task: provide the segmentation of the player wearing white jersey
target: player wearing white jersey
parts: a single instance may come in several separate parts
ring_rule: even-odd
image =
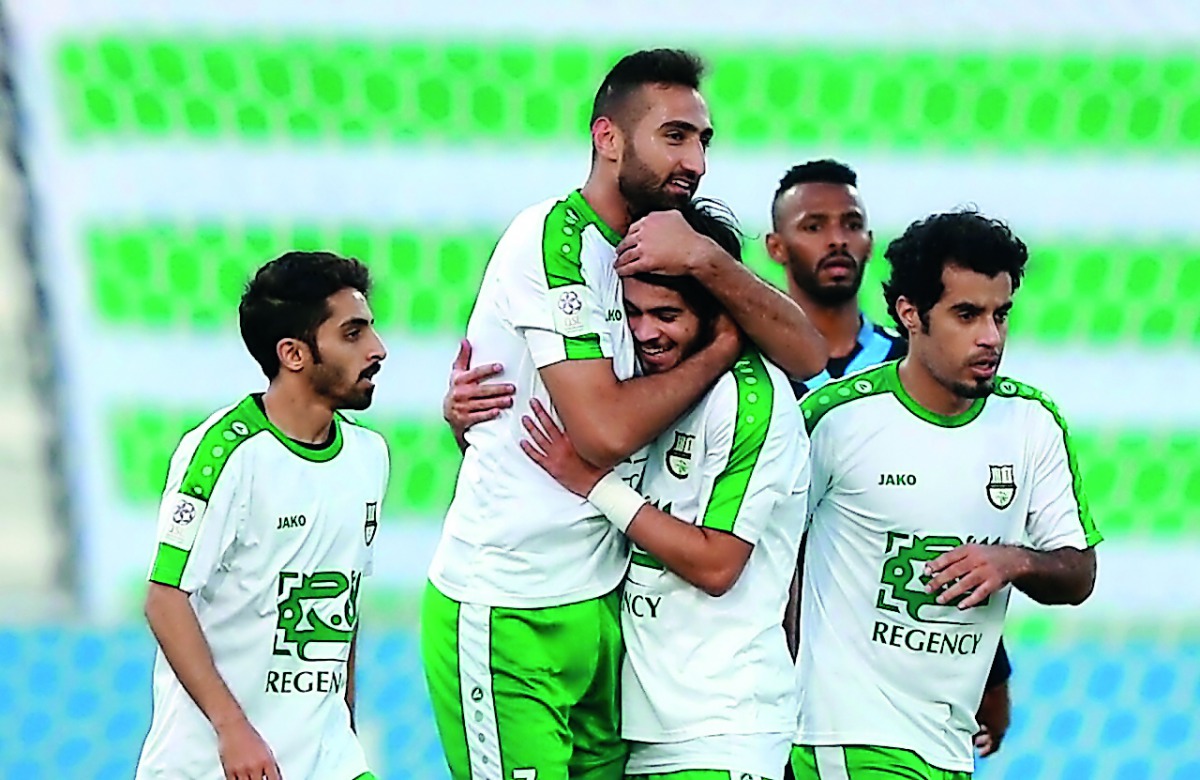
[[[649,214],[688,203],[705,169],[705,148],[713,130],[698,88],[701,64],[686,51],[658,50],[631,54],[613,67],[596,95],[592,120],[593,164],[588,181],[578,193],[528,209],[514,220],[491,257],[467,329],[477,359],[501,364],[522,395],[554,410],[586,459],[636,480],[645,457],[631,457],[687,409],[737,358],[741,348],[733,325],[722,324],[711,343],[666,375],[636,377],[632,341],[626,329],[617,266],[619,253],[631,268],[680,251],[696,265],[696,276],[720,298],[737,300],[731,311],[768,355],[790,356],[784,366],[802,377],[815,373],[824,361],[823,344],[795,304],[747,271],[714,243],[691,230],[679,214]],[[617,590],[628,563],[627,544],[594,507],[544,476],[519,454],[520,417],[505,411],[467,431],[464,463],[433,563],[422,611],[422,656],[443,749],[455,780],[503,778],[616,778],[622,775],[626,752],[618,734],[617,691],[621,648]]]
[[[184,436],[171,461],[158,522],[158,541],[144,610],[160,647],[154,669],[152,722],[137,767],[138,780],[279,780],[372,778],[353,728],[354,659],[361,578],[370,572],[379,511],[388,476],[388,454],[383,438],[352,423],[338,410],[368,408],[374,389],[372,380],[386,354],[366,300],[370,275],[360,262],[324,253],[291,252],[263,266],[247,287],[240,306],[241,334],[269,380],[268,390],[218,412]]]
[[[702,399],[651,445],[640,493],[581,460],[559,428],[540,406],[533,407],[539,426],[525,419],[534,444],[525,443],[526,453],[566,487],[607,511],[611,522],[638,544],[622,593],[622,625],[627,649],[622,678],[622,734],[632,747],[626,777],[681,780],[713,776],[781,778],[794,732],[796,705],[793,664],[786,645],[781,619],[803,524],[808,483],[807,438],[787,377],[751,347]],[[719,307],[693,279],[640,276],[625,280],[625,307],[643,370],[651,374],[667,371],[704,343]],[[704,208],[683,210],[698,231],[714,238],[736,257],[741,252],[736,230]]]
[[[808,395],[801,404],[812,441],[811,515],[804,566],[799,659],[800,719],[792,766],[798,780],[968,777],[973,768],[972,743],[976,711],[999,638],[1012,585],[1043,604],[1081,603],[1094,587],[1098,533],[1089,513],[1065,421],[1043,392],[996,376],[1007,333],[1008,315],[1028,257],[1025,247],[1004,225],[973,212],[955,212],[916,222],[887,249],[893,271],[884,291],[894,318],[909,334],[907,358],[848,376]]]

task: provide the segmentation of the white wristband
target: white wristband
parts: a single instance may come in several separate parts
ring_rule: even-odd
[[[615,472],[609,472],[592,488],[587,497],[587,501],[603,514],[611,523],[624,533],[628,528],[637,513],[647,501],[643,496],[624,482]]]

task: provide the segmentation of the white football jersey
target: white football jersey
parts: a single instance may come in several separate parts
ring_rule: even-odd
[[[368,770],[345,703],[348,655],[356,626],[362,576],[370,573],[380,507],[388,476],[388,454],[383,438],[335,414],[331,442],[318,448],[291,441],[268,420],[254,395],[236,405],[218,412],[184,437],[172,458],[158,520],[158,546],[149,579],[187,591],[220,675],[276,757],[284,777],[350,780]],[[182,686],[159,649],[153,672],[153,718],[136,770],[138,780],[218,780],[223,777],[214,730]]]
[[[535,205],[518,215],[503,235],[489,261],[467,330],[475,365],[497,362],[505,367],[498,379],[516,385],[514,404],[497,418],[471,427],[455,493],[430,570],[430,580],[443,594],[458,601],[514,608],[535,608],[573,603],[605,594],[618,587],[628,565],[628,547],[622,534],[583,499],[558,484],[520,450],[519,442],[528,436],[520,421],[534,397],[555,414],[538,369],[566,360],[612,358],[615,376],[622,381],[635,375],[633,341],[625,322],[622,288],[614,266],[619,238],[575,191],[564,199]],[[618,466],[617,473],[636,486],[645,457],[643,453]]]
[[[1006,378],[997,379],[994,393],[953,418],[936,415],[918,405],[901,386],[896,361],[834,381],[806,396],[801,405],[812,444],[812,490],[801,599],[800,653],[797,663],[801,694],[797,743],[805,745],[874,745],[910,749],[934,766],[953,771],[972,771],[975,715],[1002,630],[1010,587],[968,610],[938,605],[923,589],[925,563],[966,542],[1024,544],[1038,550],[1090,547],[1102,539],[1090,517],[1064,420],[1042,392]]]
[[[754,546],[740,578],[727,593],[715,598],[684,580],[641,551],[636,551],[623,591],[622,624],[627,651],[622,674],[622,736],[633,742],[629,773],[707,768],[779,776],[787,751],[771,759],[757,748],[761,741],[728,739],[729,735],[792,734],[797,707],[794,668],[785,640],[782,619],[804,522],[809,475],[807,435],[787,377],[755,352],[749,350],[688,414],[677,420],[651,447],[642,491],[654,505],[684,521],[731,533]],[[686,760],[676,759],[670,744],[689,742]]]

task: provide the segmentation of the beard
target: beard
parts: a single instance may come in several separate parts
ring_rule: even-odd
[[[367,409],[371,405],[373,394],[375,388],[373,384],[362,388],[357,385],[360,378],[347,379],[344,373],[326,363],[317,363],[313,368],[311,380],[314,392],[330,401],[332,408],[359,411]]]
[[[985,398],[993,393],[995,383],[994,378],[989,378],[970,383],[960,382],[953,382],[948,385],[949,389],[958,397],[966,399],[974,399]]]
[[[652,212],[676,209],[681,209],[689,203],[695,190],[686,194],[676,194],[665,189],[665,184],[670,178],[682,175],[674,172],[665,177],[659,177],[639,156],[631,146],[628,155],[623,159],[617,178],[618,189],[628,203],[631,219],[635,221]]]
[[[795,284],[817,303],[826,306],[838,306],[848,302],[857,296],[863,281],[864,264],[855,261],[855,273],[844,281],[832,284],[822,284],[818,277],[820,266],[824,259],[818,265],[816,270],[811,270],[804,264],[795,260],[789,252],[788,271]]]

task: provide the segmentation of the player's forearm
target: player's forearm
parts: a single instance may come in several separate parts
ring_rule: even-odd
[[[691,584],[713,596],[721,596],[733,586],[742,572],[748,557],[749,545],[727,534],[687,523],[646,503],[625,532],[630,538],[667,568]]]
[[[208,644],[186,593],[178,589],[151,582],[144,609],[147,621],[167,660],[185,690],[217,732],[227,725],[246,720],[246,715],[217,670]]]
[[[1020,571],[1012,580],[1013,585],[1037,602],[1048,605],[1063,604],[1077,605],[1086,600],[1094,588],[1096,573],[1096,560],[1094,547],[1084,550],[1067,547],[1051,551],[1037,551],[1021,547],[1024,555]]]
[[[697,279],[714,294],[752,342],[773,362],[794,378],[805,380],[823,371],[829,359],[828,345],[797,303],[784,293],[759,277],[743,264],[734,260],[715,246],[712,252],[696,265],[694,273]]]
[[[357,628],[354,637],[351,642],[347,664],[345,698],[350,718],[351,729],[356,731],[356,686],[355,682],[356,666]]]
[[[605,387],[587,388],[592,394],[584,402],[559,404],[552,378],[547,383],[568,435],[582,458],[601,468],[610,468],[628,457],[653,440],[700,399],[709,388],[731,366],[735,356],[727,345],[713,344],[688,358],[670,372],[634,378],[621,382],[613,381]]]

